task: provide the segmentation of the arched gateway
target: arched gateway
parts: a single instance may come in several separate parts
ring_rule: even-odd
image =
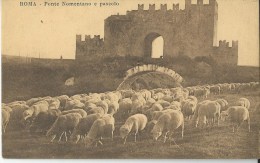
[[[124,76],[124,81],[118,86],[117,90],[120,90],[124,88],[124,84],[128,81],[132,79],[138,75],[145,74],[143,73],[155,72],[164,74],[170,76],[173,80],[173,82],[178,83],[179,83],[183,82],[183,78],[177,73],[173,70],[165,67],[151,64],[146,64],[148,65],[137,66],[132,68],[128,70],[127,70],[125,78]]]

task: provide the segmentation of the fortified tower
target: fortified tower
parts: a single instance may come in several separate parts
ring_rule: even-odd
[[[233,64],[237,64],[237,50],[238,44],[236,41],[233,47],[227,47],[225,42],[225,48],[222,41],[218,48],[217,45],[218,3],[214,0],[209,0],[209,4],[204,4],[203,0],[197,0],[197,4],[192,4],[190,0],[185,0],[185,9],[183,10],[179,9],[179,4],[174,4],[171,6],[167,6],[167,4],[161,4],[159,10],[155,10],[155,4],[150,4],[148,10],[144,10],[144,4],[139,4],[137,10],[127,11],[125,15],[112,15],[105,19],[104,36],[104,41],[102,40],[102,45],[95,45],[93,46],[86,41],[83,43],[77,39],[76,60],[80,56],[92,56],[97,50],[97,54],[104,52],[103,55],[132,56],[147,57],[151,57],[152,43],[157,37],[162,36],[164,44],[163,47],[163,57],[168,58],[180,55],[186,55],[192,58],[199,56],[211,56],[216,59],[220,56],[228,56],[225,58],[229,58],[227,62],[231,61]]]
[[[83,59],[87,57],[95,57],[99,55],[103,55],[105,50],[104,49],[104,42],[102,38],[100,38],[100,35],[94,35],[94,36],[92,39],[90,35],[85,35],[85,39],[83,42],[81,35],[76,35],[76,59]]]

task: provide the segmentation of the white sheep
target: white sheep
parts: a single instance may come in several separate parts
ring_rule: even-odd
[[[174,102],[174,97],[169,95],[166,95],[164,96],[160,99],[171,103],[173,100]]]
[[[182,112],[181,112],[177,110],[173,110],[173,111],[166,113],[165,113],[161,116],[159,118],[157,122],[154,126],[151,132],[153,137],[153,139],[158,140],[158,139],[163,133],[164,132],[165,134],[164,139],[164,143],[165,143],[167,139],[167,135],[169,134],[169,140],[171,140],[173,132],[178,128],[181,126],[182,127],[182,131],[181,133],[183,139],[184,125],[184,118]],[[171,141],[170,142],[171,144]]]
[[[41,112],[47,112],[49,107],[49,103],[47,101],[43,100],[41,101],[39,101],[35,103],[28,109],[23,112],[23,117],[25,121],[29,118],[33,119],[32,120]]]
[[[115,114],[119,109],[119,105],[117,101],[115,101],[111,102],[108,106],[108,112],[106,113],[111,114]]]
[[[162,105],[161,104],[156,102],[156,103],[153,104],[151,108],[145,111],[144,114],[149,118],[147,119],[151,119],[152,115],[153,112],[156,111],[162,111],[163,109]]]
[[[216,85],[212,85],[214,86],[210,86],[210,92],[212,92],[214,94],[220,94],[220,88],[221,90],[220,86]]]
[[[165,96],[162,92],[158,92],[158,93],[153,94],[152,98],[156,100],[160,100],[161,99]]]
[[[60,103],[59,99],[55,98],[51,98],[53,99],[49,100],[49,109],[59,109],[60,107]]]
[[[243,106],[232,106],[227,109],[227,111],[222,112],[222,115],[227,116],[228,116],[228,119],[229,117],[231,123],[232,123],[233,128],[233,132],[235,132],[235,127],[237,127],[236,130],[238,130],[238,129],[244,121],[247,121],[248,125],[248,130],[250,133],[250,121],[249,112],[247,108]]]
[[[98,102],[94,104],[98,107],[100,107],[104,109],[104,114],[107,114],[108,110],[109,107],[107,102],[103,101],[98,101]]]
[[[85,103],[85,108],[83,109],[87,112],[92,109],[96,107],[97,107],[96,104],[90,102],[86,102],[88,103]]]
[[[162,100],[158,100],[157,103],[161,104],[162,107],[165,108],[171,105],[171,103],[167,101]]]
[[[2,105],[2,109],[3,109],[8,112],[11,113],[12,112],[12,108],[6,105]]]
[[[4,109],[3,107],[2,112],[2,125],[3,133],[5,133],[7,125],[8,125],[10,118],[10,114],[11,110],[10,113],[8,110],[10,109]]]
[[[146,102],[146,104],[145,105],[149,107],[150,107],[156,102],[153,98],[149,98]]]
[[[68,99],[66,102],[64,109],[65,110],[69,110],[81,108],[83,109],[85,106],[86,105],[81,102],[79,101],[81,100],[73,99]]]
[[[128,116],[131,111],[132,105],[132,100],[129,98],[126,98],[122,99],[119,103],[119,109],[117,113],[115,114],[115,118],[121,120],[125,120]]]
[[[77,113],[67,113],[69,114],[61,115],[59,116],[49,130],[48,130],[46,135],[47,137],[52,136],[51,142],[53,142],[57,135],[60,135],[59,140],[60,141],[64,133],[65,139],[67,142],[67,133],[73,131],[73,130],[77,125],[82,117],[81,114]]]
[[[15,130],[19,129],[17,130],[24,128],[24,122],[23,113],[24,111],[29,109],[29,106],[25,104],[20,104],[12,106],[12,110],[10,118],[10,121],[8,126],[12,128],[13,129],[17,129]]]
[[[184,105],[183,103],[182,111],[185,117],[188,117],[189,120],[194,113],[196,109],[197,104],[196,101],[190,100],[185,100]]]
[[[51,109],[46,112],[40,112],[35,118],[30,127],[30,132],[40,131],[41,132],[46,132],[53,124],[57,118],[61,113],[62,112],[58,109]]]
[[[143,114],[136,114],[131,116],[126,120],[125,124],[120,127],[120,135],[123,140],[124,138],[124,145],[126,142],[127,137],[131,131],[132,132],[133,132],[135,136],[135,143],[136,141],[136,136],[140,130],[141,131],[144,130],[145,126],[146,128],[147,121],[147,117]]]
[[[171,112],[174,110],[172,109],[165,109],[167,110],[158,111],[154,111],[152,114],[152,121],[158,121],[158,120],[162,114],[163,115],[165,113]]]
[[[143,112],[142,111],[142,110],[144,103],[142,101],[136,100],[132,100],[132,107],[131,108],[130,115],[134,115],[135,114]]]
[[[11,107],[11,108],[15,106],[16,105],[24,105],[27,103],[24,101],[13,101],[15,102],[11,102],[7,104],[4,105]],[[2,102],[2,104],[3,104],[3,103]]]
[[[81,138],[83,141],[83,136],[84,138],[89,131],[95,120],[99,119],[102,115],[100,114],[92,114],[90,115],[89,115],[83,118],[81,118],[78,124],[74,129],[72,133],[70,138],[73,139],[75,136],[76,138],[76,142],[75,140],[76,144]]]
[[[85,139],[85,147],[86,145],[88,146],[93,145],[91,144],[95,143],[97,147],[98,142],[99,143],[102,145],[101,139],[104,137],[111,137],[113,141],[113,134],[115,127],[115,120],[113,116],[114,115],[107,114],[96,120],[95,120],[88,133]]]
[[[217,125],[219,125],[220,111],[221,107],[218,102],[214,101],[206,100],[198,104],[198,105],[195,111],[193,119],[195,122],[195,127],[197,127],[200,121],[205,127],[207,123],[213,125],[216,119],[217,121]]]
[[[60,109],[63,110],[65,106],[67,101],[69,98],[67,95],[63,95],[55,97],[60,101]]]
[[[41,100],[41,98],[39,97],[37,98],[32,98],[26,101],[26,105],[30,106],[37,102]]]
[[[92,114],[99,114],[104,115],[105,114],[105,110],[101,107],[95,107],[93,108],[87,112],[89,115]]]
[[[243,106],[248,109],[250,108],[250,101],[246,98],[241,98],[236,102],[236,106]]]
[[[228,102],[224,99],[216,99],[218,100],[214,100],[219,103],[221,107],[221,111],[220,109],[221,112],[227,110],[228,106]]]
[[[86,117],[87,116],[87,112],[86,112],[82,109],[72,109],[74,110],[69,110],[63,111],[62,110],[61,115],[64,115],[72,113],[77,113],[81,115],[82,117]]]

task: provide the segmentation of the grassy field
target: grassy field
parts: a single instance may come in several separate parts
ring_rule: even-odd
[[[6,134],[3,135],[3,157],[6,158],[148,158],[194,158],[245,158],[260,158],[259,148],[260,140],[259,141],[260,108],[256,107],[259,102],[260,89],[252,91],[246,92],[239,94],[233,94],[211,95],[208,99],[225,98],[232,106],[236,100],[241,97],[245,97],[249,99],[251,103],[250,113],[251,123],[251,133],[248,132],[246,122],[242,125],[238,132],[232,133],[231,123],[220,121],[220,126],[214,126],[213,128],[201,129],[192,127],[191,122],[185,119],[184,139],[181,139],[181,135],[178,129],[174,135],[176,143],[181,147],[179,148],[172,143],[171,147],[169,143],[163,144],[161,139],[157,142],[152,140],[149,134],[145,133],[141,133],[137,138],[137,143],[134,143],[133,136],[130,136],[127,143],[123,145],[121,140],[118,136],[118,130],[120,126],[117,122],[115,133],[115,137],[113,142],[108,139],[104,139],[103,146],[93,147],[84,147],[84,143],[76,144],[61,142],[50,143],[48,139],[43,135],[36,134],[32,134],[26,131],[13,131],[7,130]]]

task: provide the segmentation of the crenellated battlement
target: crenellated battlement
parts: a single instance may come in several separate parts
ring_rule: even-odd
[[[135,11],[161,11],[159,10],[164,11],[179,10],[179,3],[175,4],[173,2],[172,8],[168,9],[168,5],[166,4],[160,4],[160,9],[158,10],[154,9],[156,8],[156,5],[154,4],[149,4],[149,6],[148,10],[144,10],[144,4],[138,4],[138,10],[132,10]],[[127,11],[130,12],[132,11]]]
[[[76,35],[76,41],[78,42],[86,42],[95,41],[99,41],[103,42],[104,41],[103,38],[100,38],[100,35],[95,35],[93,36],[89,35],[85,35],[85,39],[82,41],[82,35]]]
[[[213,49],[213,54],[212,56],[217,62],[222,63],[237,65],[238,55],[238,41],[232,41],[232,45],[230,46],[229,42],[228,42],[225,40],[220,40],[219,42],[219,46],[214,46]]]
[[[110,16],[105,19],[104,28],[104,40],[98,35],[91,36],[89,35],[85,35],[85,39],[82,40],[84,36],[78,35],[76,37],[76,58],[80,58],[86,56],[90,57],[100,55],[130,56],[147,57],[152,57],[152,41],[158,37],[162,37],[164,42],[163,49],[163,58],[169,58],[180,55],[186,55],[192,58],[199,56],[211,56],[215,58],[218,63],[237,64],[238,50],[238,41],[232,41],[232,45],[225,40],[220,40],[217,47],[217,43],[218,5],[217,0],[185,0],[185,9],[180,9],[180,4],[167,4],[163,3],[159,4],[138,4],[138,5],[136,10],[126,11],[126,14],[121,15],[118,13]]]
[[[84,40],[82,40],[82,35],[76,35],[76,59],[81,59],[83,56],[83,58],[87,56],[99,55],[103,55],[105,51],[104,48],[104,42],[103,38],[100,38],[100,35],[93,35],[95,36],[88,35],[84,35]]]
[[[185,0],[185,6],[188,5],[215,5],[216,4],[216,0],[208,0],[208,3],[205,3],[205,0],[197,0],[197,2],[193,4],[191,0]]]
[[[233,39],[231,47],[229,43],[229,42],[225,41],[227,40],[219,40],[219,46],[215,46],[215,48],[219,48],[223,49],[228,48],[238,48],[238,41],[234,41]]]

